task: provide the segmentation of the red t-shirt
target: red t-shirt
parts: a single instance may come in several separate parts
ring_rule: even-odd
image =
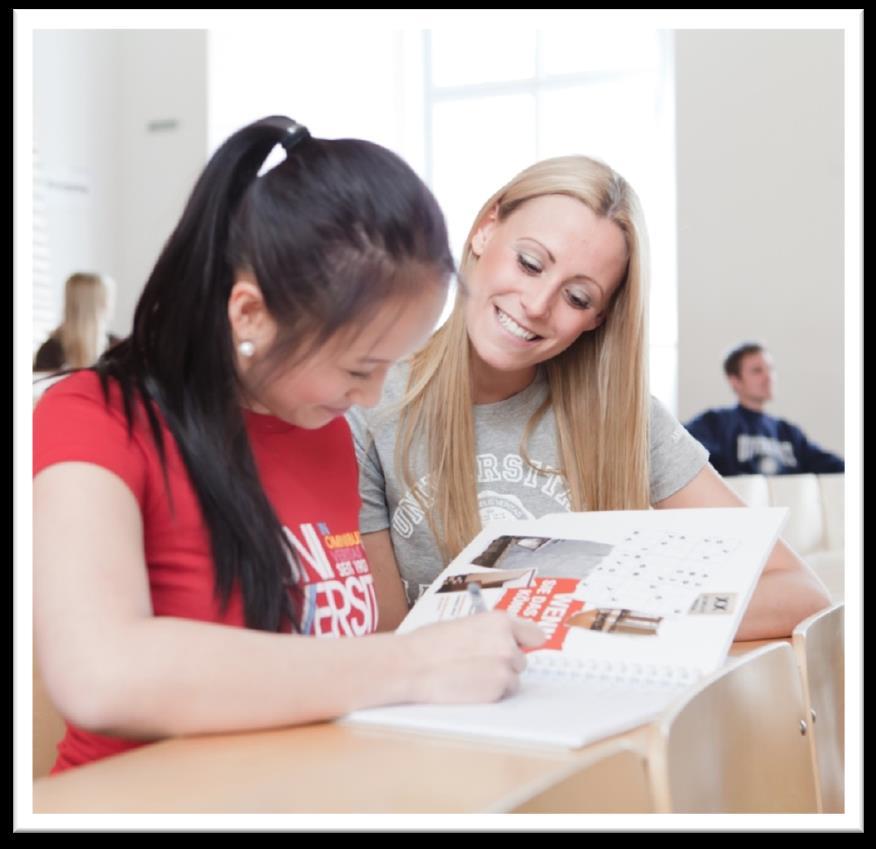
[[[142,404],[137,404],[133,431],[129,439],[118,387],[111,383],[109,408],[105,403],[96,373],[83,370],[48,388],[34,411],[34,475],[52,464],[70,461],[89,462],[114,472],[129,488],[140,506],[144,530],[144,549],[154,615],[179,617],[244,627],[242,595],[236,587],[223,614],[214,590],[214,575],[209,536],[175,440],[162,420],[169,491]],[[349,429],[342,417],[317,430],[299,428],[274,417],[245,411],[246,426],[262,485],[297,555],[297,563],[289,558],[292,600],[299,633],[314,636],[364,635],[376,630],[377,610],[372,577],[358,533],[359,508],[358,469]],[[141,745],[136,742],[92,733],[68,724],[53,773]]]

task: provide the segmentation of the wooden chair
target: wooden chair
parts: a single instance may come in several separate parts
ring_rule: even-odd
[[[582,764],[577,764],[566,774],[555,780],[548,786],[537,789],[523,801],[511,808],[510,813],[649,813],[655,810],[648,774],[646,757],[636,746],[622,740],[601,749]]]
[[[775,643],[743,655],[702,682],[691,693],[666,711],[653,727],[649,763],[656,807],[659,812],[737,813],[813,812],[817,811],[816,782],[808,739],[809,728],[800,677],[792,647],[787,643]]]
[[[818,799],[818,811],[828,813],[844,813],[844,605],[840,603],[817,613],[802,622],[793,631],[792,642],[802,677],[806,709],[811,721],[810,746],[817,781]]]
[[[57,746],[65,734],[65,723],[50,699],[37,669],[36,661],[34,661],[33,672],[33,779],[48,775],[57,757]]]

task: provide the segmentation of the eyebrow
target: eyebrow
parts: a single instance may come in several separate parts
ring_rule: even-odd
[[[605,297],[605,289],[595,280],[587,275],[577,274],[572,276],[569,280],[581,280],[592,284],[598,288],[602,297]],[[541,247],[546,252],[552,263],[556,264],[556,259],[548,247],[536,238],[528,236],[522,236],[521,239],[533,242]]]
[[[556,263],[556,260],[549,248],[536,238],[527,236],[522,236],[521,239],[531,241],[537,244],[546,252],[552,263]]]
[[[388,359],[384,359],[380,358],[365,356],[356,361],[361,364],[385,364],[393,362]]]

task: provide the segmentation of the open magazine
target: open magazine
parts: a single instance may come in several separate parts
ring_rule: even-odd
[[[530,652],[518,693],[497,702],[460,705],[405,704],[355,711],[345,721],[447,733],[577,747],[651,721],[697,679],[716,670],[724,661],[761,572],[789,511],[785,508],[710,508],[706,509],[624,511],[553,514],[534,520],[496,521],[487,526],[436,579],[397,629],[402,633],[430,623],[473,614],[476,601],[468,584],[477,584],[486,607],[533,620],[546,632],[546,644]]]

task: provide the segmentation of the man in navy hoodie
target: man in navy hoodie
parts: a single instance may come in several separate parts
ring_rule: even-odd
[[[756,343],[744,343],[734,348],[725,358],[724,371],[739,402],[737,406],[708,410],[685,424],[686,429],[709,450],[711,463],[722,476],[750,474],[788,474],[844,472],[844,461],[808,439],[798,427],[784,420],[773,417],[763,412],[764,405],[772,399],[773,363],[763,346]]]

